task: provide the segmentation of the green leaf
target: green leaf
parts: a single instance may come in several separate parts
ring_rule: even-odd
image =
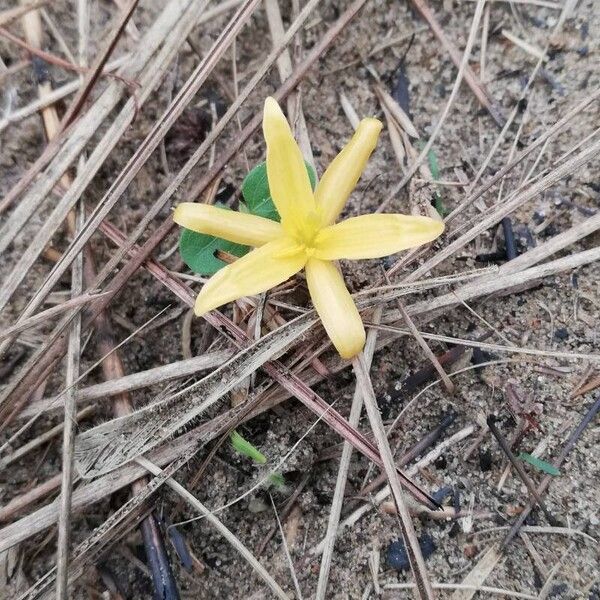
[[[280,490],[285,487],[285,480],[284,476],[278,473],[272,473],[269,477],[269,482],[276,488]]]
[[[230,437],[231,443],[234,449],[239,453],[251,459],[258,464],[266,464],[267,458],[256,448],[249,442],[242,437],[236,430],[231,432]]]
[[[439,167],[436,153],[431,149],[430,149],[427,156],[429,169],[433,178],[434,182],[440,179]],[[434,206],[439,215],[443,217],[447,214],[447,212],[440,195],[436,190],[434,193]],[[419,141],[416,146],[421,150],[425,147],[425,142]]]
[[[556,476],[560,475],[560,471],[555,467],[551,464],[528,453],[521,452],[519,455],[520,459],[528,463],[539,470],[552,476]]]
[[[201,275],[211,276],[228,264],[214,256],[220,250],[238,257],[244,256],[251,248],[233,243],[223,239],[189,230],[184,228],[181,234],[179,248],[182,259],[191,270]],[[240,202],[239,210],[276,221],[281,220],[270,194],[266,169],[266,163],[262,162],[251,170],[245,178],[242,184],[242,193],[246,203]],[[316,184],[316,174],[310,165],[306,163],[307,170],[313,190]],[[229,208],[222,205],[217,205],[223,208]]]
[[[216,237],[192,231],[184,228],[181,233],[179,247],[181,257],[187,266],[193,271],[201,275],[209,276],[214,274],[227,264],[215,256],[216,251],[219,250],[241,257],[249,251],[248,247],[230,242]]]
[[[245,178],[242,184],[242,193],[249,212],[252,214],[277,221],[281,220],[271,197],[267,176],[266,163],[262,162],[251,170]],[[316,185],[316,175],[314,169],[307,163],[305,162],[312,188],[314,189]]]
[[[436,154],[433,150],[429,150],[428,155],[428,160],[429,168],[431,172],[434,181],[439,180],[439,170],[437,158]]]

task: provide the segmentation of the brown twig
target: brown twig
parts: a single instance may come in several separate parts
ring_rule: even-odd
[[[454,394],[455,390],[455,386],[454,385],[446,373],[443,367],[421,334],[410,316],[407,312],[401,300],[397,299],[397,306],[406,324],[427,358],[429,360],[440,377],[446,390],[450,394]]]
[[[537,492],[535,486],[525,471],[522,465],[512,452],[509,445],[504,438],[496,425],[496,419],[494,415],[489,415],[486,421],[489,429],[498,443],[500,447],[508,459],[515,469],[519,477],[543,512],[551,526],[560,526],[561,524],[558,520],[554,518],[545,505],[545,503]]]
[[[377,441],[383,464],[398,512],[403,540],[419,596],[424,600],[434,599],[434,594],[430,582],[422,553],[398,477],[398,472],[392,454],[376,400],[371,381],[361,353],[353,362],[353,367],[356,375],[357,383],[361,388],[364,404],[373,433]]]
[[[552,463],[554,467],[559,468],[566,459],[577,443],[580,437],[586,428],[592,421],[600,410],[600,394],[566,441],[564,446],[556,459]],[[523,510],[503,541],[501,547],[505,549],[519,532],[520,529],[533,508],[534,504],[529,503]],[[546,475],[535,490],[540,497],[548,488],[553,479],[552,475]]]
[[[69,390],[65,406],[64,449],[61,501],[61,510],[59,522],[59,549],[57,565],[57,598],[67,598],[68,551],[69,549],[72,481],[72,425],[74,421],[75,399],[73,390]],[[141,528],[147,555],[151,568],[156,596],[163,599],[179,597],[176,584],[171,570],[162,535],[155,518],[150,515],[142,521]],[[101,312],[94,323],[97,335],[100,354],[109,356],[102,362],[102,369],[106,380],[124,376],[124,369],[118,352],[112,352],[114,345],[111,323],[106,312]],[[25,31],[32,48],[41,43],[41,24],[38,11],[33,11],[26,16]],[[93,251],[87,244],[83,249],[84,258],[83,273],[78,276],[74,274],[74,278],[82,276],[87,286],[91,286],[96,277]],[[49,140],[54,139],[60,132],[59,122],[55,105],[43,109],[45,130]],[[121,393],[114,402],[114,410],[117,417],[133,412],[133,406],[127,393]],[[71,235],[75,237],[77,233],[73,213],[70,213],[67,221]],[[66,173],[61,180],[66,189],[71,185],[71,177]],[[134,494],[143,486],[145,482],[136,482],[131,486]],[[49,87],[39,85],[40,97],[50,92]],[[77,376],[77,368],[66,381],[69,386]],[[79,325],[74,325],[74,334],[79,338]],[[75,353],[78,361],[79,350],[77,346]],[[68,341],[71,346],[72,335]]]
[[[50,2],[50,0],[36,0],[20,6],[0,12],[0,26],[3,26],[21,17],[28,12],[41,7]]]
[[[32,55],[32,64],[35,70],[39,70],[39,66],[46,63],[55,65],[67,70],[82,74],[93,74],[91,69],[85,68],[71,62],[60,57],[40,49],[16,36],[4,28],[0,26],[0,37],[3,37],[25,50]],[[123,82],[130,86],[135,84],[108,70],[102,70],[96,75],[96,79],[101,76],[111,77]],[[47,78],[47,70],[43,76]],[[31,11],[27,16],[32,14],[35,11]]]
[[[430,447],[438,441],[444,433],[447,428],[454,422],[456,415],[453,413],[448,413],[442,417],[439,424],[431,431],[425,435],[422,439],[417,442],[397,460],[398,466],[402,468],[414,460]],[[371,493],[386,482],[386,478],[385,473],[382,474],[375,478],[360,490],[359,495],[364,497]]]
[[[452,42],[448,39],[441,26],[435,17],[431,9],[424,0],[411,0],[412,4],[427,23],[436,37],[449,54],[454,65],[458,68],[461,62],[461,53]],[[486,108],[497,125],[501,128],[506,120],[500,108],[492,98],[484,83],[480,81],[470,67],[466,67],[464,75],[464,79],[482,106]]]
[[[89,71],[79,91],[73,100],[62,119],[60,132],[64,130],[72,123],[79,113],[99,77],[102,73],[105,65],[114,50],[134,11],[138,4],[139,0],[132,0],[128,6],[119,17],[116,26],[112,28],[112,32],[108,39],[104,48],[99,52],[95,62]]]

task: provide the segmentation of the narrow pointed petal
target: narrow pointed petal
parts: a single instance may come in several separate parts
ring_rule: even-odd
[[[323,225],[329,225],[334,223],[343,209],[351,193],[355,187],[377,142],[383,124],[377,118],[366,118],[360,122],[352,138],[332,162],[317,185],[315,192],[315,199],[323,218]]]
[[[256,249],[217,272],[204,286],[196,299],[195,308],[196,315],[200,316],[208,311],[234,300],[246,296],[261,293],[283,282],[302,269],[306,261],[305,253],[298,250],[297,244],[289,238],[279,238]]]
[[[427,243],[436,239],[444,230],[444,223],[428,217],[396,214],[371,214],[348,219],[340,223],[322,229],[316,237],[314,245],[315,249],[314,256],[324,260],[351,259],[365,259],[382,257]]]
[[[355,356],[363,349],[366,337],[364,328],[361,318],[341,275],[336,266],[331,262],[310,258],[306,264],[306,277],[313,304],[320,318],[327,333],[338,352],[344,358],[349,359]]]
[[[270,191],[275,205],[281,217],[282,224],[289,233],[294,234],[303,230],[307,216],[315,213],[316,206],[313,193],[304,160],[301,152],[293,136],[289,125],[283,113],[275,99],[268,97],[264,103],[263,131],[267,146],[266,163]]]
[[[246,214],[209,205],[193,203],[181,203],[176,208],[173,215],[173,220],[178,224],[186,228],[203,234],[212,235],[235,243],[258,247],[283,235],[283,229],[279,223],[259,216]]]

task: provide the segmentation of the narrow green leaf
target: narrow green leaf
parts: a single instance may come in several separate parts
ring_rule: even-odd
[[[439,180],[439,170],[437,158],[436,154],[433,150],[429,150],[428,155],[428,160],[429,168],[431,172],[434,181]]]
[[[236,430],[231,432],[230,437],[231,443],[234,449],[239,453],[251,459],[258,464],[266,464],[267,458],[256,448],[249,442],[242,437]]]
[[[528,463],[539,470],[548,474],[552,476],[556,476],[560,475],[560,471],[555,467],[551,464],[528,453],[521,452],[518,458]]]
[[[433,178],[434,182],[440,179],[439,167],[436,153],[431,149],[430,149],[427,156],[429,169]],[[434,201],[433,203],[436,210],[443,218],[447,212],[442,200],[441,196],[438,191],[434,191]],[[425,142],[419,141],[416,146],[421,150],[425,147]]]
[[[269,475],[269,480],[272,485],[277,489],[281,489],[285,487],[285,480],[284,476],[279,473],[271,473],[273,474]]]

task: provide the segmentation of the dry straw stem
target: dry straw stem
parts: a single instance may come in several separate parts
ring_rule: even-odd
[[[81,319],[78,315],[70,326],[67,357],[67,364],[65,380],[66,385],[69,389],[64,400],[63,438],[62,453],[62,475],[60,501],[61,506],[58,525],[57,574],[56,599],[61,600],[66,600],[68,595],[67,586],[67,579],[71,526],[71,501],[74,476],[73,469],[73,454],[76,418],[76,405],[73,386],[79,375],[80,367],[81,341]],[[72,272],[72,295],[76,296],[81,293],[83,285],[83,254],[73,263]],[[77,224],[80,228],[84,209],[82,205]]]
[[[580,537],[591,544],[598,545],[599,541],[598,539],[580,530],[569,527],[537,526],[524,526],[519,529],[520,533],[548,535],[557,535],[569,537]],[[503,526],[491,527],[473,533],[474,536],[481,536],[502,531],[511,530],[510,526],[507,525]]]
[[[69,586],[97,561],[101,560],[101,556],[116,540],[121,538],[142,519],[146,516],[147,505],[159,488],[165,483],[166,479],[170,477],[193,457],[196,447],[179,456],[164,469],[159,476],[155,477],[127,502],[116,511],[85,540],[73,551],[68,574],[68,580]],[[19,600],[48,599],[53,598],[56,576],[56,568],[52,568],[21,596]],[[142,475],[146,473],[146,469],[142,469]],[[76,489],[74,496],[78,493]]]
[[[395,120],[400,127],[412,138],[419,139],[420,135],[415,127],[409,117],[394,99],[384,88],[380,83],[376,83],[374,87],[375,92],[383,106],[387,109],[387,111]]]
[[[91,92],[96,82],[100,76],[106,63],[114,50],[134,11],[138,4],[139,0],[131,0],[129,3],[116,18],[116,25],[110,28],[110,35],[104,40],[104,47],[100,50],[94,63],[86,75],[80,89],[71,103],[62,119],[61,126],[63,130],[71,124],[78,115]]]
[[[467,42],[460,62],[459,69],[452,90],[444,107],[431,133],[427,142],[416,159],[409,165],[402,179],[393,189],[378,207],[377,212],[382,212],[393,200],[397,198],[398,194],[410,180],[427,157],[430,150],[439,134],[452,106],[460,88],[461,83],[468,69],[468,61],[471,51],[476,39],[479,25],[485,4],[485,0],[478,0],[475,10]],[[424,9],[426,14],[431,14],[426,5],[422,4],[422,0],[412,0],[419,10]]]
[[[339,463],[335,489],[331,505],[320,568],[315,600],[325,600],[329,575],[341,513],[348,474],[353,448],[348,442],[344,442]],[[363,395],[362,390],[357,383],[354,391],[349,418],[350,425],[356,428],[359,424],[363,406]],[[363,354],[366,367],[370,368],[374,354],[378,333],[376,329],[371,329],[368,333]],[[372,321],[378,323],[381,317],[382,307],[376,307]]]
[[[453,394],[455,390],[454,384],[453,384],[435,355],[429,347],[400,300],[398,298],[397,303],[398,309],[411,333],[423,351],[426,357],[432,364],[442,380],[443,383],[446,390],[449,394]]]
[[[499,182],[537,148],[546,144],[548,140],[566,126],[570,121],[576,117],[592,103],[600,98],[600,88],[599,88],[570,110],[552,126],[522,151],[511,161],[507,164],[456,207],[444,220],[446,224],[450,223],[469,206],[477,201],[486,192]],[[426,252],[426,247],[408,252],[397,261],[387,272],[389,277],[411,263]],[[500,134],[483,164],[490,160],[503,137],[503,132],[508,129],[508,124]],[[482,174],[481,168],[477,176]],[[518,107],[514,108],[515,115]]]
[[[290,552],[284,529],[279,516],[275,502],[271,494],[269,492],[269,496],[276,519],[277,524],[281,537],[286,559],[290,569],[290,574],[293,581],[298,600],[303,600],[303,596],[301,590]]]
[[[513,33],[507,30],[502,29],[501,34],[508,40],[523,50],[527,53],[532,56],[538,60],[543,61],[548,60],[548,56],[546,54],[542,49],[537,47],[532,44],[521,39]]]
[[[471,600],[479,588],[503,558],[503,555],[499,548],[499,544],[493,544],[485,553],[465,578],[462,583],[464,587],[455,591],[450,600]]]
[[[452,61],[457,68],[464,71],[463,75],[466,82],[473,92],[482,106],[486,108],[498,126],[502,127],[505,121],[500,109],[496,104],[482,82],[477,77],[468,65],[463,63],[470,53],[465,51],[461,59],[460,51],[454,45],[447,37],[438,21],[436,19],[431,9],[424,0],[411,0],[413,5],[422,17],[428,24],[434,34],[448,53]],[[469,48],[468,42],[466,47]]]
[[[524,284],[533,284],[546,277],[577,268],[584,265],[593,263],[600,259],[600,248],[594,248],[577,253],[517,272],[500,272],[495,279],[484,278],[472,283],[468,283],[449,293],[437,297],[429,301],[418,302],[407,308],[410,315],[418,315],[427,312],[434,313],[441,309],[447,310],[471,299],[489,295],[495,293],[508,293]],[[385,317],[389,317],[391,321],[398,319],[399,315],[391,313]]]
[[[550,187],[554,185],[568,175],[576,171],[597,155],[600,151],[600,139],[569,160],[558,166],[539,181],[522,191],[514,194],[494,210],[490,210],[489,215],[482,215],[473,227],[455,240],[447,245],[422,265],[407,275],[406,280],[412,281],[421,277],[447,258],[452,255],[484,231],[497,224],[506,216]]]
[[[80,170],[68,190],[60,200],[8,276],[0,294],[0,311],[7,304],[16,289],[49,241],[131,123],[138,107],[142,105],[164,75],[183,41],[180,36],[188,34],[208,0],[190,0],[182,11],[168,5],[140,42],[139,51],[125,67],[123,75],[129,79],[135,78],[143,69],[136,97],[128,100],[102,138],[94,148],[84,168]],[[0,231],[0,252],[4,250],[25,222],[37,208],[64,172],[80,153],[85,145],[120,99],[122,94],[122,84],[112,82],[88,111],[73,126],[68,139],[44,173],[21,200]],[[83,243],[75,244],[81,238],[85,242],[89,237],[82,233],[69,246],[75,252],[67,252],[55,266],[45,282],[30,302],[21,317],[28,316],[33,312],[82,248]],[[158,53],[154,55],[164,40],[164,44]],[[86,224],[84,232],[90,227]]]
[[[78,406],[94,402],[104,400],[112,396],[163,383],[199,374],[204,371],[218,367],[231,358],[233,351],[223,350],[204,354],[199,356],[123,376],[90,386],[78,388],[75,392],[75,396]],[[44,412],[54,412],[61,408],[62,394],[56,396],[33,401],[19,414],[19,418],[29,418]]]
[[[34,0],[17,7],[0,12],[0,26],[3,26],[19,18],[33,10],[41,7],[49,3],[50,0]]]
[[[383,464],[397,509],[400,520],[400,525],[402,536],[419,597],[424,600],[434,599],[434,595],[420,547],[399,479],[397,470],[377,402],[363,354],[361,352],[353,361],[353,367],[356,377],[357,385],[360,389],[373,434],[382,458]]]
[[[13,519],[13,518],[52,493],[61,486],[62,474],[58,473],[41,484],[37,485],[30,490],[12,499],[0,508],[0,524]],[[52,525],[56,524],[59,513],[57,505]],[[28,534],[22,539],[26,539],[30,536]],[[11,547],[15,544],[13,544],[7,547]]]
[[[42,109],[53,104],[75,92],[81,87],[81,81],[77,79],[54,89],[44,97],[35,100],[23,107],[3,115],[0,121],[0,133],[12,124],[17,123],[26,118],[35,114]],[[130,54],[126,54],[106,64],[105,72],[111,73],[126,64],[131,58]]]
[[[480,592],[484,594],[489,594],[512,598],[527,600],[539,600],[539,596],[526,593],[495,587],[471,584],[464,583],[432,582],[432,588],[440,590],[451,590],[466,591],[476,593]],[[383,586],[383,590],[406,590],[414,587],[415,583],[391,583]]]
[[[509,346],[436,334],[432,334],[420,332],[421,336],[426,339],[467,346],[470,347],[477,347],[488,350],[495,351],[556,358],[561,358],[571,360],[584,360],[600,362],[600,354],[596,353],[584,353],[544,350],[526,347],[520,347],[513,345]],[[371,324],[367,322],[366,324],[372,327],[380,329],[384,331],[390,331],[403,336],[412,336],[413,332],[396,326]],[[600,259],[600,248],[593,251],[593,262]]]
[[[10,454],[0,459],[0,469],[4,469],[9,465],[27,455],[28,453],[45,444],[62,433],[64,427],[64,423],[60,423],[31,440]],[[88,406],[77,413],[74,419],[78,423],[95,412],[97,406]]]
[[[488,417],[487,423],[490,431],[496,439],[502,450],[516,471],[520,479],[527,489],[548,520],[551,525],[557,525],[558,523],[547,508],[543,500],[538,493],[533,482],[527,474],[520,461],[515,456],[512,451],[509,444],[504,438],[495,424],[495,417]]]
[[[105,293],[97,293],[97,294],[85,292],[85,293],[67,300],[50,308],[40,312],[12,326],[0,331],[0,341],[14,336],[28,329],[33,328],[41,324],[45,324],[56,316],[76,307],[87,304],[101,297]]]
[[[198,511],[249,564],[268,586],[277,597],[283,600],[289,600],[289,597],[250,551],[214,514],[183,486],[176,481],[171,476],[164,482],[193,508]],[[136,462],[155,476],[161,475],[163,471],[149,460],[143,457],[137,457]]]
[[[139,42],[140,36],[140,32],[132,18],[126,25],[125,30],[133,42]],[[126,0],[113,0],[114,4],[122,11],[124,11],[126,7]],[[78,0],[78,2],[87,2],[87,0]]]

